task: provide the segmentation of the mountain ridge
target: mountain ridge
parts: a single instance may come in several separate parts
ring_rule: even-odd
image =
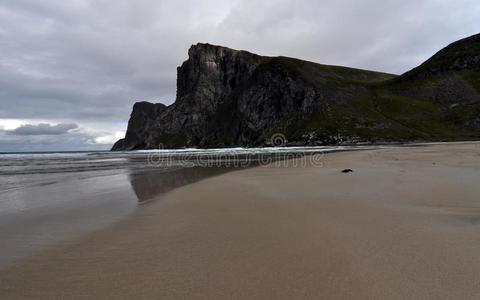
[[[467,140],[480,138],[480,33],[453,43],[438,52],[423,64],[399,76],[391,74],[339,66],[324,65],[284,56],[274,57],[261,56],[247,51],[200,43],[191,46],[188,52],[189,57],[177,70],[177,91],[175,103],[167,106],[142,102],[134,104],[125,138],[114,144],[112,150],[195,147],[269,146],[272,134],[280,133],[285,136],[288,145],[310,145],[420,141]]]

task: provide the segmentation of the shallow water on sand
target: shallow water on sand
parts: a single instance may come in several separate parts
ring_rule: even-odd
[[[137,209],[139,204],[149,201],[177,187],[232,170],[267,163],[271,161],[341,150],[354,150],[375,148],[370,146],[344,147],[332,147],[256,148],[159,150],[123,152],[69,152],[47,153],[0,153],[0,245],[0,269],[23,257],[34,254],[55,244],[113,224],[127,217]]]

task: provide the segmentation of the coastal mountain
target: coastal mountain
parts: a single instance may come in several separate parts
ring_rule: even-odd
[[[168,106],[143,102],[135,103],[129,122],[125,138],[114,144],[112,150],[195,147],[267,146],[272,144],[271,137],[276,134],[284,135],[288,145],[312,145],[391,142],[472,140],[480,138],[480,33],[449,45],[418,67],[400,76],[345,67],[325,65],[287,57],[268,57],[208,44],[192,45],[188,52],[189,58],[177,70],[177,90],[176,101]]]

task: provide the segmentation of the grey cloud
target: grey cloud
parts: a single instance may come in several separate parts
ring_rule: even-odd
[[[70,130],[78,128],[78,125],[74,123],[61,123],[53,126],[47,123],[40,123],[42,124],[34,125],[28,124],[20,126],[13,130],[9,131],[9,134],[16,135],[59,135],[68,133]]]
[[[0,152],[49,151],[101,150],[108,150],[111,145],[102,143],[96,140],[96,137],[108,135],[112,131],[86,131],[82,128],[76,126],[75,130],[69,130],[62,134],[37,134],[30,135],[20,134],[13,134],[11,130],[5,130],[4,128],[0,128]],[[69,126],[61,126],[65,129],[69,127],[75,127],[71,124],[66,124]],[[39,132],[34,130],[37,133]]]

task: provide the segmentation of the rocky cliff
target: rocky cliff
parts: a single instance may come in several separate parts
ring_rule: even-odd
[[[449,45],[420,66],[401,76],[336,66],[323,65],[286,57],[264,57],[247,52],[206,44],[193,45],[189,50],[189,58],[177,70],[177,90],[176,101],[170,106],[140,102],[134,105],[125,138],[115,144],[111,150],[148,149],[152,148],[258,146],[269,145],[271,136],[279,132],[286,137],[288,144],[301,145],[370,142],[461,140],[480,138],[480,34]]]

